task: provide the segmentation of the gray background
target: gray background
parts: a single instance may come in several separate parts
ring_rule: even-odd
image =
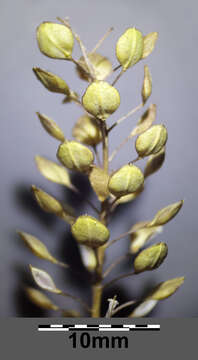
[[[23,285],[31,282],[28,267],[29,263],[47,270],[52,275],[58,287],[80,294],[86,299],[89,294],[86,278],[82,278],[79,282],[73,281],[67,273],[35,258],[22,245],[15,235],[15,229],[20,229],[31,233],[39,237],[57,257],[75,262],[78,268],[79,258],[75,256],[75,249],[68,234],[68,226],[51,216],[43,215],[33,201],[29,191],[30,184],[34,184],[71,203],[75,201],[79,214],[86,211],[84,204],[80,204],[61,187],[50,183],[37,172],[33,159],[35,154],[41,154],[55,160],[57,142],[46,135],[35,115],[36,110],[42,112],[55,119],[69,138],[74,121],[82,114],[81,110],[74,105],[61,105],[62,96],[48,93],[36,79],[31,70],[32,66],[39,66],[63,77],[73,89],[78,89],[82,94],[87,84],[77,79],[72,64],[44,57],[38,50],[35,37],[36,26],[43,21],[55,21],[56,16],[68,16],[89,50],[112,24],[116,29],[101,47],[101,53],[107,55],[117,65],[114,51],[116,42],[121,33],[129,26],[135,26],[145,34],[152,31],[159,31],[159,40],[155,51],[146,61],[151,70],[153,81],[153,92],[150,102],[157,103],[157,122],[163,122],[167,126],[169,134],[166,160],[162,169],[148,181],[145,191],[139,199],[116,214],[111,227],[112,238],[127,230],[137,221],[151,219],[156,211],[172,202],[184,199],[186,204],[175,220],[166,225],[158,240],[167,242],[169,249],[169,255],[162,267],[156,271],[140,275],[137,279],[129,279],[116,286],[108,296],[117,295],[120,302],[142,295],[146,289],[158,282],[182,275],[186,277],[185,283],[175,295],[159,304],[152,316],[165,317],[188,317],[197,316],[197,301],[198,297],[197,282],[197,262],[198,244],[196,236],[197,232],[197,131],[196,122],[197,93],[197,5],[195,1],[125,0],[92,1],[86,0],[60,1],[2,1],[0,6],[1,22],[1,78],[0,96],[1,102],[1,214],[0,269],[1,277],[0,316],[36,316],[45,315],[27,302],[24,296]],[[117,87],[121,94],[121,104],[119,110],[108,120],[110,124],[139,103],[143,74],[143,61],[132,69],[118,82]],[[138,119],[140,113],[120,124],[119,130],[112,131],[111,150],[126,136]],[[129,142],[112,164],[113,170],[135,157],[134,144]],[[108,264],[117,255],[127,249],[127,240],[122,240],[109,251],[107,259]],[[125,268],[121,266],[119,271],[129,271],[130,263]],[[80,55],[77,45],[74,50],[75,58]],[[63,304],[66,300],[60,298],[58,303]],[[73,304],[67,300],[68,308]],[[80,186],[85,182],[81,179]]]

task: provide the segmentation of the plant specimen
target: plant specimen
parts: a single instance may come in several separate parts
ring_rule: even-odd
[[[104,288],[123,278],[130,276],[139,276],[140,272],[151,271],[159,267],[164,261],[168,252],[168,246],[162,241],[145,248],[150,239],[162,231],[164,225],[176,216],[183,204],[182,200],[169,205],[158,211],[152,219],[134,224],[127,232],[112,240],[108,226],[114,211],[120,204],[131,202],[143,192],[145,180],[162,167],[165,157],[165,148],[167,140],[167,128],[162,124],[153,124],[156,118],[156,105],[152,104],[146,108],[139,121],[129,134],[113,152],[109,155],[109,144],[111,132],[116,130],[120,123],[145,106],[152,92],[152,79],[148,66],[144,65],[144,75],[141,94],[142,100],[140,104],[109,126],[108,119],[118,108],[120,104],[120,95],[115,86],[120,77],[130,70],[137,63],[148,57],[153,50],[158,37],[157,31],[143,36],[141,32],[135,28],[128,28],[119,38],[116,44],[116,56],[119,64],[114,68],[109,60],[97,52],[98,48],[113,29],[108,31],[91,52],[87,51],[80,38],[71,27],[69,21],[58,18],[60,23],[45,22],[37,27],[37,40],[40,51],[48,57],[73,62],[78,76],[88,83],[82,96],[75,91],[71,90],[67,83],[57,75],[37,67],[33,68],[35,75],[47,90],[64,95],[63,103],[75,102],[82,110],[82,115],[77,121],[73,128],[73,140],[67,139],[58,125],[46,115],[39,113],[37,115],[43,127],[50,135],[58,140],[57,155],[60,164],[51,161],[41,156],[36,156],[35,160],[40,173],[49,180],[67,187],[69,191],[79,194],[78,188],[72,184],[70,176],[71,172],[81,173],[87,176],[92,188],[96,195],[100,208],[87,199],[88,204],[96,214],[95,218],[86,213],[76,217],[75,210],[66,205],[36,186],[32,186],[32,190],[37,203],[44,211],[54,214],[69,224],[74,241],[78,244],[84,265],[92,275],[92,280],[90,284],[92,291],[92,299],[84,301],[58,288],[49,274],[42,269],[30,266],[31,273],[37,285],[44,290],[68,297],[80,303],[82,307],[82,314],[72,310],[63,310],[64,316],[82,316],[101,317],[101,302]],[[133,305],[133,310],[128,317],[141,317],[146,315],[155,307],[158,302],[172,295],[182,285],[184,277],[178,277],[159,283],[144,299],[132,300],[119,305],[116,295],[111,299],[106,299],[106,317],[112,317],[122,309]],[[37,237],[21,231],[19,235],[32,252],[37,256],[68,269],[68,265],[57,260]],[[137,157],[112,173],[110,166],[112,161],[122,147],[136,136],[135,147]],[[104,269],[105,252],[116,242],[126,237],[130,237],[130,244],[128,253],[116,258],[108,268]],[[29,298],[40,307],[56,311],[61,310],[58,305],[53,303],[42,291],[29,287],[25,290]],[[108,282],[107,278],[109,274],[120,262],[125,260],[135,255],[132,272],[123,274]],[[74,41],[79,44],[82,54],[78,61],[72,56]],[[144,171],[138,167],[136,163],[146,158]],[[110,75],[114,77],[112,84],[106,80]],[[100,143],[102,144],[102,154],[97,150]]]

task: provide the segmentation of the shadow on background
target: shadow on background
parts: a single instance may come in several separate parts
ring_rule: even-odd
[[[92,280],[92,276],[83,265],[77,243],[74,240],[70,231],[60,232],[58,242],[57,257],[62,261],[71,265],[72,269],[60,271],[60,277],[67,285],[68,292],[70,287],[78,289],[81,294],[84,301],[91,297],[90,286]],[[16,288],[14,294],[14,303],[16,316],[25,317],[41,317],[48,316],[49,312],[41,309],[30,302],[25,293],[24,289],[27,285],[35,287],[35,283],[28,272],[26,266],[21,266],[15,265],[14,268],[17,278]],[[15,199],[18,208],[25,212],[29,213],[41,224],[49,228],[53,228],[58,219],[54,215],[46,213],[39,208],[30,190],[30,185],[20,184],[15,189]],[[79,173],[72,176],[72,182],[80,191],[82,195],[80,197],[74,193],[63,188],[63,202],[65,201],[74,208],[76,212],[83,213],[84,207],[88,208],[85,199],[89,196],[92,189],[87,178]],[[115,211],[110,225],[113,226],[113,222],[121,221],[122,218],[126,220],[126,218],[130,220],[130,224],[137,222],[135,207],[137,206],[137,202],[142,201],[143,193],[138,198],[131,203],[127,203],[118,207]],[[120,285],[114,286],[104,291],[102,303],[102,316],[105,316],[108,306],[107,298],[111,298],[115,295],[118,295],[119,305],[130,300],[127,289]],[[120,265],[121,272],[123,273],[131,268],[132,259],[130,258]],[[127,317],[135,306],[130,307],[122,310],[116,317]],[[144,288],[144,292],[137,298],[143,298],[149,291],[154,284],[148,283]],[[128,242],[124,242],[127,248],[122,250],[128,252]],[[149,316],[155,316],[156,312],[155,308]],[[133,293],[133,288],[130,287],[130,293]],[[114,272],[116,277],[117,271]],[[131,216],[128,215],[130,211]]]

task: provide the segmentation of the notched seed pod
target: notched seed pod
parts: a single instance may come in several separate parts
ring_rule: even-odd
[[[158,38],[158,33],[156,32],[152,32],[148,34],[143,38],[143,52],[142,56],[143,60],[145,58],[149,55],[150,55],[153,50],[154,50],[155,44]]]
[[[89,149],[85,146],[75,141],[66,141],[60,145],[57,152],[57,156],[61,163],[69,169],[81,172],[85,172],[89,171],[92,164],[94,160],[94,156],[91,150]]]
[[[95,81],[90,85],[89,85],[84,94],[82,100],[83,105],[87,112],[91,114],[95,117],[101,119],[99,120],[105,121],[110,115],[116,111],[120,104],[120,97],[119,93],[116,88],[104,81]]]
[[[44,128],[48,133],[49,134],[53,137],[62,142],[65,141],[64,133],[63,132],[56,123],[55,121],[43,114],[41,114],[38,112],[36,113],[41,123]]]
[[[142,90],[141,94],[142,96],[142,100],[144,104],[145,104],[148,99],[150,96],[152,92],[152,80],[151,75],[149,69],[147,65],[145,65],[144,68],[144,78]]]
[[[148,227],[163,225],[170,221],[171,220],[175,217],[182,207],[184,202],[182,199],[181,201],[171,204],[164,208],[158,211],[154,218],[151,222],[150,221]]]
[[[168,136],[167,131],[164,125],[154,125],[144,132],[144,133],[140,134],[136,140],[135,146],[137,152],[140,157],[144,157],[149,155],[158,153],[164,146],[166,143]]]
[[[68,86],[64,80],[58,76],[50,72],[43,70],[44,69],[34,67],[33,70],[38,80],[43,84],[46,89],[52,92],[64,94],[68,96],[70,96],[70,90]]]
[[[33,303],[41,308],[49,310],[55,310],[53,311],[59,310],[59,307],[52,302],[47,296],[40,291],[31,287],[27,287],[25,290],[26,293],[28,297]]]
[[[89,175],[89,178],[91,185],[95,192],[99,200],[102,202],[109,196],[108,186],[109,176],[107,172],[105,170],[95,166],[94,165]]]
[[[179,277],[177,278],[171,279],[167,281],[163,282],[162,282],[155,287],[151,293],[147,298],[148,299],[158,300],[162,300],[167,298],[176,292],[178,288],[182,285],[184,281],[184,277]]]
[[[153,270],[157,268],[162,264],[166,257],[168,253],[168,248],[166,244],[162,242],[160,242],[140,252],[134,261],[134,265],[135,273],[138,273],[146,271]]]
[[[92,53],[88,54],[88,58],[90,61],[94,69],[95,75],[97,80],[103,80],[107,78],[112,72],[112,65],[110,61],[105,57],[98,53],[93,52],[95,53]],[[88,81],[92,81],[88,74],[89,70],[84,59],[84,57],[79,58],[79,62],[81,66],[77,66],[77,72],[81,79]],[[86,70],[84,72],[81,67],[82,67]]]
[[[43,270],[37,268],[30,265],[30,270],[32,274],[33,278],[38,286],[46,290],[54,293],[61,294],[62,291],[56,287],[56,286],[53,280],[49,274]]]
[[[99,221],[93,217],[87,215],[83,215],[79,217],[78,217],[74,224],[72,225],[71,230],[73,235],[78,242],[79,244],[84,245],[90,246],[92,248],[96,248],[103,245],[108,241],[110,234],[108,229]]]
[[[143,50],[143,36],[141,32],[134,28],[128,28],[124,33],[118,40],[117,44],[116,45],[116,55],[119,62],[122,66],[124,71],[125,71],[130,67],[134,65],[142,58]]]
[[[32,190],[36,200],[40,207],[45,211],[51,213],[55,213],[53,214],[59,215],[63,212],[63,208],[60,202],[50,195],[42,190],[33,185],[32,186]]]
[[[73,129],[72,134],[74,138],[82,143],[87,145],[94,146],[101,142],[102,138],[101,130],[100,130],[98,125],[95,119],[85,114],[79,118]]]
[[[143,186],[144,181],[144,177],[141,170],[137,167],[134,165],[125,165],[118,170],[110,176],[110,178],[108,186],[110,193],[111,193],[117,197],[119,197],[136,192],[139,189]]]
[[[151,175],[157,171],[161,168],[164,162],[165,158],[165,147],[163,147],[161,151],[160,151],[156,154],[150,156],[146,164],[144,171],[144,176],[145,178]]]
[[[71,58],[74,42],[74,40],[72,32],[67,26],[50,22],[41,23],[37,29],[37,40],[40,51],[45,55],[52,58],[61,59],[66,59],[70,60]]]

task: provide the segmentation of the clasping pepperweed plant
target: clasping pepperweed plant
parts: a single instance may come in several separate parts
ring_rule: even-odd
[[[127,29],[119,38],[116,44],[116,57],[119,64],[114,68],[109,60],[97,52],[98,48],[113,29],[108,31],[91,52],[87,51],[80,38],[72,29],[68,20],[57,19],[60,23],[45,22],[37,27],[37,40],[40,51],[49,58],[66,60],[74,63],[78,76],[88,83],[82,97],[75,91],[71,90],[65,81],[57,75],[36,67],[33,70],[37,78],[47,90],[64,95],[63,103],[73,102],[82,108],[82,115],[77,121],[73,128],[73,140],[66,139],[62,130],[52,119],[42,113],[36,113],[43,127],[50,135],[58,140],[57,157],[61,165],[40,156],[35,157],[37,166],[42,175],[51,181],[62,185],[79,195],[79,190],[71,183],[70,172],[82,173],[86,175],[100,203],[100,208],[87,199],[88,203],[96,213],[96,218],[85,213],[76,218],[75,210],[56,199],[51,195],[36,186],[32,186],[32,190],[37,203],[44,211],[54,214],[69,224],[74,241],[78,244],[84,266],[92,273],[92,280],[90,284],[92,291],[92,299],[84,301],[58,288],[49,274],[43,270],[30,265],[31,274],[37,285],[44,290],[68,297],[80,303],[82,310],[81,314],[71,310],[64,310],[54,303],[41,291],[30,287],[26,289],[29,299],[42,308],[56,311],[62,310],[64,316],[78,317],[82,316],[101,317],[101,301],[104,289],[120,279],[156,269],[164,262],[168,251],[167,245],[162,241],[143,249],[150,239],[162,231],[164,225],[172,219],[181,209],[184,201],[178,201],[159,210],[150,221],[142,221],[132,226],[126,233],[119,235],[116,239],[111,239],[108,224],[115,208],[121,204],[133,201],[144,189],[144,181],[162,166],[165,156],[165,147],[167,140],[167,128],[162,124],[153,124],[156,118],[156,105],[152,104],[146,109],[137,124],[131,132],[111,154],[109,154],[109,142],[111,133],[127,118],[142,108],[147,103],[152,91],[152,80],[148,66],[144,65],[144,76],[141,94],[142,102],[135,108],[108,127],[108,119],[118,108],[120,104],[120,95],[115,86],[120,77],[133,68],[135,64],[148,57],[153,50],[158,37],[158,32],[153,32],[143,36],[141,32],[133,27]],[[132,300],[120,305],[115,295],[112,299],[105,299],[107,307],[106,312],[106,317],[112,317],[122,309],[133,305],[133,310],[128,317],[141,317],[146,315],[155,307],[157,303],[173,294],[182,285],[184,277],[178,277],[159,283],[144,299]],[[51,255],[46,246],[36,236],[20,231],[19,236],[36,256],[68,269],[69,265],[61,262]],[[111,162],[122,146],[136,136],[135,147],[137,157],[112,173],[110,166]],[[116,242],[127,236],[131,239],[128,253],[116,259],[108,268],[104,269],[105,252]],[[123,274],[108,282],[107,278],[110,272],[122,261],[136,254],[132,272]],[[72,55],[74,41],[78,42],[82,54],[78,61]],[[136,164],[144,158],[148,158],[143,172]],[[114,75],[114,80],[112,84],[106,81],[109,75]],[[102,156],[96,146],[102,142]]]

